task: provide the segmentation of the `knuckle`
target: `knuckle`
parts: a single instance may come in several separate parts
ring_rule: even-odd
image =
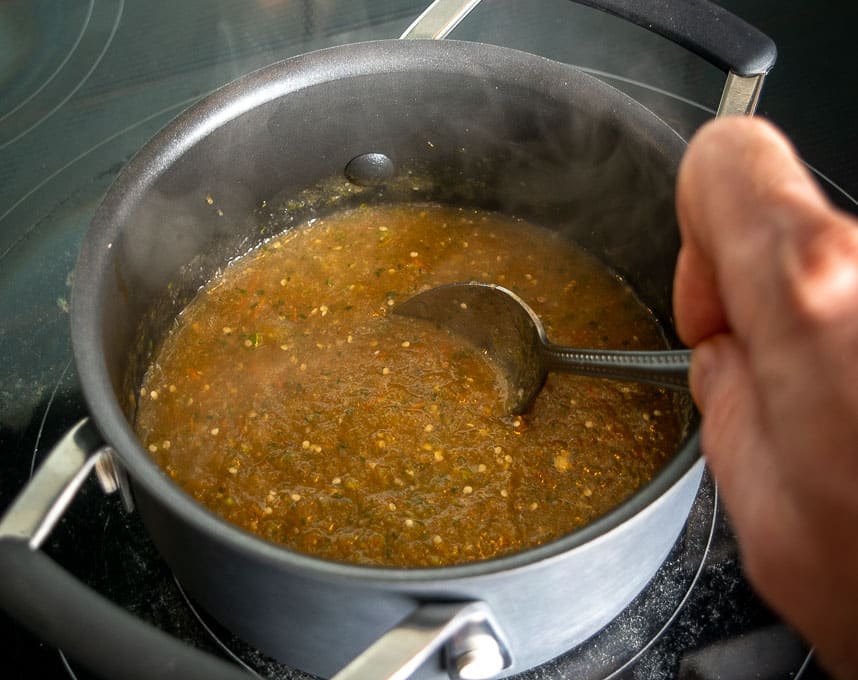
[[[858,230],[840,227],[829,223],[821,223],[800,238],[792,240],[785,255],[786,290],[798,321],[802,326],[810,328],[823,327],[842,318],[853,318],[858,310]]]

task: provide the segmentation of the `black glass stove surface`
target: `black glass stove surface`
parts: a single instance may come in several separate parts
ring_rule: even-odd
[[[272,61],[322,47],[399,35],[427,1],[233,0],[134,3],[123,0],[7,0],[0,4],[0,461],[0,511],[4,510],[52,445],[85,412],[68,343],[68,294],[79,243],[95,207],[117,172],[144,142],[179,112],[220,85]],[[533,678],[824,678],[806,645],[758,599],[742,575],[735,540],[708,478],[673,554],[653,582],[619,619],[587,643],[524,675]],[[765,87],[759,111],[787,130],[836,203],[858,213],[856,100],[850,28],[858,17],[854,3],[789,0],[730,0],[721,3],[770,34],[779,47],[779,61]],[[577,65],[642,101],[687,137],[713,113],[723,76],[687,53],[637,28],[563,0],[485,0],[451,36],[508,45]],[[306,677],[266,659],[217,626],[187,598],[148,539],[137,515],[124,513],[117,498],[103,496],[94,483],[87,483],[46,545],[46,551],[78,577],[140,617],[185,640],[237,662],[265,678]],[[10,678],[89,678],[89,674],[0,613],[0,675]]]

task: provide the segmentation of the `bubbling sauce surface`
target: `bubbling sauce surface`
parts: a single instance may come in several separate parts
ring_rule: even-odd
[[[606,513],[648,481],[680,445],[686,415],[671,393],[651,386],[552,374],[528,415],[501,414],[499,378],[483,353],[428,323],[391,314],[392,306],[426,287],[467,280],[498,283],[518,293],[540,316],[553,343],[620,349],[661,349],[666,345],[657,323],[626,285],[596,260],[549,230],[498,214],[428,205],[400,205],[347,210],[290,230],[233,263],[188,305],[156,354],[137,397],[136,431],[157,462],[194,498],[237,525],[275,543],[325,559],[369,565],[412,567],[449,565],[491,558],[554,540]]]

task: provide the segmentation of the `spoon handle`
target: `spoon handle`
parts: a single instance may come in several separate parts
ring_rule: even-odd
[[[647,383],[676,390],[688,390],[688,372],[691,356],[691,350],[641,351],[623,351],[580,349],[548,344],[543,345],[543,360],[548,371],[568,372],[583,375]]]

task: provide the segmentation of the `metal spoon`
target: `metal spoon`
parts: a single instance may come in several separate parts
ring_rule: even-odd
[[[393,308],[393,313],[433,321],[438,326],[460,335],[483,350],[501,369],[508,384],[507,411],[514,414],[526,412],[542,387],[549,372],[559,371],[606,378],[648,383],[677,390],[688,390],[687,378],[691,352],[687,350],[647,351],[619,351],[569,348],[550,343],[540,320],[532,309],[515,293],[499,285],[471,282],[445,285],[421,292]]]

